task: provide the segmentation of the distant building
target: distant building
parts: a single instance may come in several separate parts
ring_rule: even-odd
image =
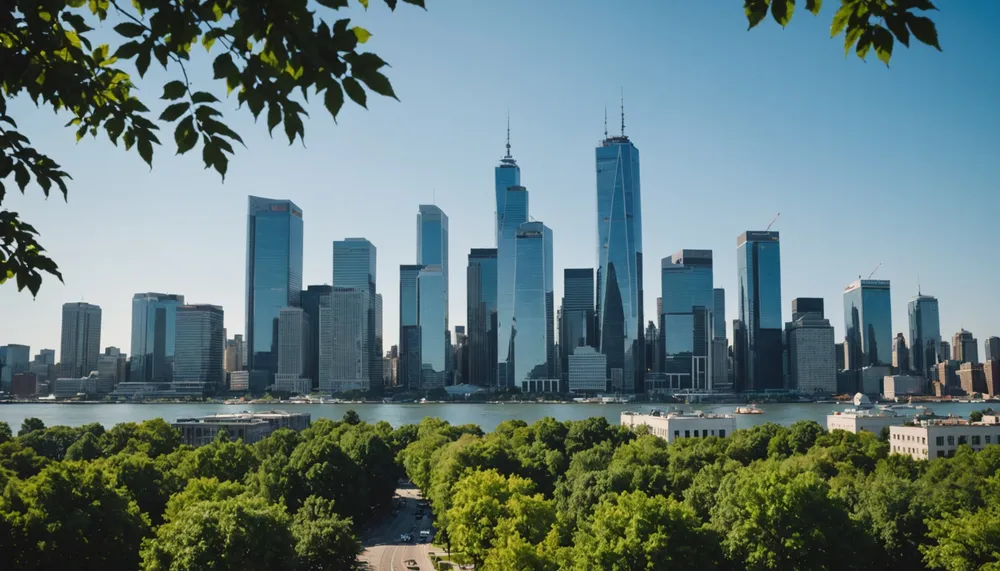
[[[467,321],[468,331],[467,358],[469,371],[466,382],[479,386],[491,387],[497,384],[497,286],[498,282],[497,269],[497,250],[493,248],[486,249],[478,248],[471,250],[468,256],[467,277]]]
[[[101,325],[102,314],[99,306],[86,303],[64,303],[62,310],[62,320],[60,360],[63,376],[74,377],[80,377],[88,374],[97,368],[97,361],[100,353]]]
[[[205,385],[206,392],[212,393],[224,385],[225,379],[223,354],[225,341],[223,308],[219,306],[204,304],[200,305],[181,305],[176,310],[176,350],[173,377],[174,381],[196,382]]]
[[[827,431],[842,430],[856,434],[863,432],[869,432],[877,435],[881,434],[882,430],[891,426],[901,425],[909,421],[911,417],[898,414],[890,410],[884,409],[873,409],[868,398],[860,394],[855,396],[855,408],[835,412],[827,417]]]
[[[910,337],[910,360],[911,366],[918,374],[929,377],[929,371],[936,366],[939,361],[948,360],[951,356],[946,352],[942,353],[942,344],[940,328],[938,300],[932,296],[919,294],[908,303],[908,310]]]
[[[514,330],[512,337],[513,349],[513,378],[517,386],[524,387],[524,381],[530,381],[555,378],[555,329],[553,239],[552,230],[537,220],[520,224],[515,237],[516,248],[514,289],[515,293],[513,318]],[[511,362],[508,358],[508,368]]]
[[[921,420],[918,426],[890,426],[890,453],[908,455],[915,459],[929,459],[954,456],[959,446],[967,444],[975,451],[981,450],[986,446],[1000,442],[1000,425],[997,417],[986,415],[981,423],[971,423],[967,420],[954,418]]]
[[[310,328],[308,353],[309,357],[304,377],[313,380],[313,388],[318,388],[318,381],[320,377],[320,330],[321,326],[320,317],[320,308],[324,307],[329,309],[331,305],[332,285],[311,285],[301,292],[301,307],[308,316]]]
[[[983,393],[987,393],[987,387],[984,368],[982,364],[967,362],[963,362],[960,366],[958,373],[960,385],[962,389],[966,394]]]
[[[419,310],[418,323],[420,330],[421,358],[421,388],[426,389],[445,386],[450,361],[448,355],[450,346],[449,333],[449,218],[437,205],[425,205],[418,206],[416,256],[417,264],[424,266],[418,275]]]
[[[845,352],[845,348],[846,344],[842,342],[835,344],[835,353],[836,367],[837,371],[841,371],[845,369],[846,363]]]
[[[936,368],[936,375],[937,379],[935,387],[935,396],[945,396],[955,394],[960,394],[961,388],[958,373],[959,363],[953,360],[948,360],[937,363]]]
[[[734,333],[734,388],[738,391],[760,391],[783,388],[783,356],[781,294],[780,245],[778,232],[746,231],[737,238],[737,273],[739,288],[739,330]]]
[[[952,342],[953,355],[953,359],[961,363],[971,363],[976,364],[979,362],[978,355],[978,342],[971,333],[963,329],[954,335]]]
[[[592,346],[580,346],[568,359],[568,391],[577,393],[602,392],[606,391],[608,382],[607,373],[606,356],[596,351]]]
[[[181,433],[182,444],[198,447],[209,444],[215,440],[220,430],[225,430],[231,440],[241,440],[247,444],[253,444],[265,438],[276,430],[284,428],[300,431],[311,426],[311,417],[309,413],[293,413],[281,411],[252,412],[251,413],[219,414],[196,418],[182,418],[171,424]]]
[[[1000,360],[1000,337],[992,336],[985,341],[985,361],[996,360]]]
[[[18,398],[34,398],[37,393],[37,375],[29,372],[23,372],[12,375],[11,387],[11,391],[14,396]]]
[[[321,353],[319,389],[323,394],[339,393],[353,390],[366,391],[370,388],[369,363],[366,347],[369,300],[369,294],[366,290],[360,289],[335,287],[331,296],[332,308],[321,308],[321,322],[326,321],[326,325],[321,326],[321,336],[320,349]],[[324,367],[323,354],[329,349],[329,368]]]
[[[593,347],[597,345],[595,337],[595,293],[594,270],[590,268],[566,268],[564,272],[564,294],[562,300],[562,318],[560,322],[559,344],[561,348],[561,356],[563,376],[568,379],[569,357],[578,347],[587,346]]]
[[[804,298],[800,297],[792,300],[792,320],[794,321],[801,317],[808,315],[812,315],[821,318],[825,318],[824,303],[824,298]]]
[[[835,339],[834,328],[827,319],[823,318],[821,302],[817,311],[803,310],[808,308],[801,304],[793,305],[792,315],[797,317],[791,322],[786,323],[785,330],[788,348],[788,371],[791,387],[803,394],[825,393],[830,394],[837,392],[837,367],[835,353]],[[798,298],[802,300],[812,298]]]
[[[891,368],[887,365],[872,365],[864,368],[857,372],[860,380],[861,393],[875,397],[883,393],[883,388],[882,384],[884,377],[891,374]]]
[[[904,375],[889,375],[883,378],[883,394],[886,399],[893,399],[915,395],[922,395],[927,393],[927,382],[925,378],[920,376]]]
[[[233,392],[248,392],[250,389],[250,372],[245,370],[243,371],[234,371],[229,374],[229,382],[230,384],[229,389]]]
[[[242,335],[236,334],[233,339],[227,340],[225,356],[225,369],[226,373],[243,370],[245,361],[245,347]]]
[[[857,372],[865,367],[892,364],[892,337],[890,282],[886,280],[857,280],[846,287],[844,291],[844,318],[847,341],[847,368]]]
[[[699,411],[691,412],[665,412],[659,411],[655,414],[644,414],[626,411],[621,413],[621,425],[635,430],[642,426],[647,426],[651,434],[660,437],[669,443],[681,438],[727,437],[736,430],[735,416],[727,414],[707,414]]]
[[[893,345],[893,357],[892,364],[896,371],[900,373],[905,373],[910,371],[910,353],[907,347],[905,338],[902,333],[897,333]]]
[[[279,312],[278,323],[278,357],[277,374],[284,375],[293,375],[297,378],[306,378],[310,360],[309,352],[311,327],[308,314],[301,308],[284,308]]]
[[[418,283],[419,273],[424,267],[420,265],[400,265],[399,294],[399,361],[397,371],[397,384],[407,390],[416,390],[420,388],[421,368],[421,351],[418,304],[419,306]]]
[[[662,312],[661,317],[662,372],[666,376],[668,387],[677,390],[691,389],[705,391],[712,390],[712,341],[715,337],[713,270],[711,250],[693,250],[685,249],[661,260],[661,280]]]
[[[113,347],[108,347],[98,360],[98,366],[97,370],[98,374],[99,384],[98,388],[100,393],[104,394],[112,392],[118,383],[127,381],[127,359],[125,354],[121,353],[120,349]]]
[[[2,386],[5,390],[10,390],[13,375],[25,372],[29,372],[30,366],[30,347],[25,345],[11,344],[0,348],[0,379]]]
[[[983,365],[986,390],[986,395],[992,399],[1000,394],[1000,360],[993,359],[986,361]]]
[[[173,379],[176,350],[176,340],[177,308],[185,304],[183,295],[148,292],[135,294],[132,302],[131,359],[130,382],[169,382]]]

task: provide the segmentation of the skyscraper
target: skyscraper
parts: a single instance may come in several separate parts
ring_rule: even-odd
[[[131,382],[169,382],[173,380],[174,362],[176,351],[176,315],[178,307],[184,305],[184,295],[149,292],[134,294],[132,305],[131,352],[132,357],[130,378]]]
[[[713,377],[711,352],[715,326],[712,254],[711,250],[683,250],[663,259],[661,264],[662,330],[660,334],[663,351],[662,368],[669,388],[711,390]]]
[[[225,371],[229,373],[243,370],[243,358],[245,347],[243,335],[236,334],[233,339],[227,340],[225,354]]]
[[[494,386],[497,381],[497,287],[498,283],[497,268],[497,248],[489,249],[472,249],[468,257],[467,280],[467,358],[469,373],[467,381],[472,384],[489,387]]]
[[[560,337],[560,357],[562,361],[561,369],[563,378],[568,380],[569,356],[573,354],[576,348],[587,345],[592,346],[597,344],[594,333],[595,315],[595,293],[594,270],[590,268],[564,268],[564,295],[562,299],[562,313]]]
[[[831,394],[837,391],[837,364],[834,328],[824,316],[822,298],[796,298],[792,303],[793,321],[786,323],[786,334],[788,349],[788,372],[790,387],[804,394]]]
[[[97,369],[98,358],[100,354],[101,328],[102,313],[100,306],[79,302],[63,304],[62,319],[60,361],[62,368],[61,376],[77,378],[82,377]]]
[[[420,387],[420,372],[421,368],[419,314],[418,277],[423,265],[400,265],[399,315],[399,360],[397,366],[397,383],[408,390],[414,390]]]
[[[301,306],[308,318],[310,327],[308,361],[304,377],[312,380],[314,388],[318,388],[320,350],[319,352],[320,334],[320,307],[331,307],[332,285],[311,285],[301,292]]]
[[[250,196],[248,200],[246,300],[246,332],[248,369],[273,373],[277,370],[277,342],[275,335],[279,313],[282,308],[299,306],[302,286],[303,236],[303,212],[290,200],[279,200]]]
[[[495,213],[496,217],[495,236],[497,248],[499,247],[501,231],[505,225],[507,190],[512,187],[520,187],[520,169],[511,154],[509,117],[508,119],[506,153],[495,168],[495,190],[496,208]],[[515,205],[515,211],[521,207]]]
[[[1000,360],[1000,337],[992,336],[985,341],[985,361]]]
[[[497,349],[498,367],[498,386],[508,388],[513,386],[515,382],[513,355],[514,305],[515,301],[514,292],[515,285],[514,281],[516,261],[516,237],[519,226],[528,221],[529,196],[527,190],[521,186],[511,186],[505,190],[504,209],[498,230],[497,265],[498,283],[497,288],[498,310],[498,345]]]
[[[366,369],[369,373],[371,386],[381,387],[381,368],[380,325],[378,302],[376,291],[376,262],[377,254],[375,246],[365,238],[348,238],[333,243],[333,287],[338,288],[349,288],[365,292],[362,302],[366,303],[365,312],[366,318],[363,331],[364,345],[363,350],[369,362]]]
[[[198,382],[204,384],[207,392],[215,392],[225,383],[223,349],[225,341],[223,308],[215,305],[178,305],[176,309],[176,348],[173,372],[173,381]]]
[[[714,328],[713,335],[714,339],[726,339],[725,298],[725,290],[722,288],[713,288],[713,295],[714,300],[713,309]]]
[[[420,353],[420,389],[425,390],[444,387],[448,368],[450,345],[448,340],[446,316],[446,278],[440,265],[425,265],[419,272],[417,279],[419,339]]]
[[[283,309],[279,312],[278,331],[278,362],[277,375],[292,380],[303,378],[307,371],[310,361],[310,341],[311,325],[309,321],[309,316],[304,309],[292,307]]]
[[[331,308],[320,308],[321,330],[320,350],[321,354],[319,387],[321,392],[329,394],[354,390],[365,391],[370,388],[369,356],[366,350],[369,299],[366,291],[360,289],[334,287],[331,296]]]
[[[846,287],[844,293],[844,313],[848,368],[857,371],[865,367],[876,365],[890,366],[892,362],[892,338],[890,284],[889,280],[857,280]]]
[[[552,244],[552,231],[542,223],[536,221],[523,223],[516,234],[515,295],[513,323],[514,380],[516,386],[529,391],[550,389],[539,389],[540,383],[531,382],[552,379],[554,375],[554,306]]]
[[[740,391],[760,391],[768,389],[780,389],[783,385],[783,367],[780,248],[779,232],[746,231],[737,238],[737,257],[739,289],[739,317],[740,327],[734,331],[734,361],[736,389]],[[743,346],[737,348],[737,341]]]
[[[906,344],[905,336],[901,333],[897,333],[893,342],[893,347],[892,364],[898,374],[904,374],[911,370],[910,363],[910,351]]]
[[[614,381],[620,373],[623,392],[640,392],[644,389],[645,367],[644,356],[643,277],[640,172],[639,151],[624,133],[624,112],[622,112],[621,135],[608,137],[605,125],[605,138],[596,149],[596,172],[598,257],[596,314],[599,351],[606,355],[610,378]]]
[[[978,364],[978,342],[971,332],[962,329],[953,336],[952,344],[954,355],[954,359],[960,363],[967,363]]]
[[[923,376],[930,378],[929,370],[941,361],[950,359],[949,355],[941,356],[941,339],[938,301],[935,297],[918,293],[908,304],[911,364],[914,371]]]

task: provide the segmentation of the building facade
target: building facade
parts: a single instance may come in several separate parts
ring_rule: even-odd
[[[734,388],[738,391],[760,391],[783,388],[783,365],[781,293],[780,241],[778,232],[746,231],[737,238],[737,271],[739,286],[739,329],[734,335]]]
[[[399,315],[399,359],[397,373],[398,384],[408,390],[414,390],[420,387],[421,370],[419,312],[418,278],[423,266],[419,265],[400,265]]]
[[[662,364],[662,372],[666,377],[668,389],[683,389],[711,390],[713,377],[711,352],[715,331],[712,252],[708,250],[683,250],[663,259],[661,263],[661,283],[662,313],[660,317]]]
[[[224,312],[221,306],[199,304],[201,305],[181,305],[176,308],[176,331],[173,382],[201,382],[209,392],[214,392],[223,386],[225,382],[223,349],[225,344],[224,321]]]
[[[920,421],[919,426],[890,426],[890,453],[908,455],[917,460],[924,460],[954,456],[959,446],[968,444],[974,451],[979,451],[988,445],[1000,443],[1000,427],[995,416],[985,415],[982,423],[971,423],[962,419],[930,419]]]
[[[791,322],[786,323],[786,336],[788,348],[788,359],[790,387],[803,394],[832,394],[837,392],[837,366],[835,354],[835,336],[833,326],[823,316],[821,307],[819,312],[798,312],[793,305],[793,315],[798,317]]]
[[[515,296],[513,323],[513,351],[514,377],[516,386],[522,386],[524,381],[540,379],[551,379],[555,376],[554,301],[554,281],[552,231],[541,222],[526,222],[520,226],[516,235]]]
[[[898,333],[893,341],[892,358],[892,364],[897,372],[904,373],[911,370],[910,361],[910,354],[909,349],[906,344],[906,339],[902,333]]]
[[[929,372],[938,362],[949,359],[951,355],[941,356],[941,340],[938,300],[932,296],[919,294],[908,303],[910,354],[911,367],[914,371],[926,377],[930,376]]]
[[[984,345],[985,347],[985,357],[984,361],[996,360],[1000,360],[1000,337],[992,336],[987,338]]]
[[[961,363],[978,363],[978,342],[971,332],[962,329],[953,336],[952,344],[953,354],[953,359]]]
[[[497,248],[489,249],[472,249],[468,256],[467,279],[467,349],[468,377],[466,382],[479,386],[491,387],[497,384],[497,349],[498,319],[497,296],[498,277],[497,270]]]
[[[330,308],[331,304],[332,286],[325,285],[311,285],[301,292],[300,303],[308,318],[310,327],[309,344],[309,358],[304,376],[313,381],[313,387],[318,388],[319,371],[320,313],[320,307]]]
[[[169,382],[173,380],[173,373],[176,345],[177,308],[185,304],[183,295],[148,292],[135,294],[132,303],[131,349],[130,382]]]
[[[423,265],[417,278],[420,369],[419,367],[419,389],[426,390],[445,387],[448,370],[450,344],[448,337],[445,303],[446,279],[442,269],[439,265]]]
[[[320,376],[319,387],[321,392],[326,394],[350,391],[367,391],[370,386],[369,361],[366,349],[369,301],[367,291],[353,288],[340,288],[334,287],[331,296],[331,308],[321,308]]]
[[[311,327],[308,314],[301,308],[283,308],[279,313],[278,328],[278,363],[277,374],[297,378],[306,378],[310,360],[310,341]]]
[[[736,429],[735,416],[725,414],[707,414],[699,411],[689,412],[673,412],[653,414],[641,414],[627,411],[620,414],[621,425],[634,430],[642,426],[647,426],[651,434],[665,440],[669,443],[681,438],[695,438],[718,437],[724,438],[731,435]]]
[[[608,382],[606,360],[606,356],[596,351],[592,346],[581,346],[568,357],[568,391],[576,393],[598,393],[606,391]]]
[[[62,310],[62,316],[60,360],[62,367],[61,375],[68,377],[81,377],[86,375],[97,368],[98,357],[100,353],[102,312],[99,306],[82,302],[64,303]]]
[[[375,246],[365,238],[347,238],[333,242],[333,287],[337,288],[362,290],[366,292],[368,305],[365,309],[366,317],[364,351],[369,362],[366,369],[370,374],[369,386],[381,386],[381,299],[376,290],[377,251]]]
[[[515,276],[517,233],[520,226],[528,221],[529,198],[527,189],[521,186],[512,186],[505,189],[504,210],[499,222],[497,253],[497,296],[498,320],[497,363],[498,386],[508,388],[514,386],[514,332]]]
[[[594,270],[590,268],[564,268],[564,295],[562,299],[559,339],[561,366],[564,376],[568,375],[569,356],[573,354],[577,347],[597,345],[594,337],[595,321],[595,296]]]
[[[889,280],[857,280],[846,287],[844,291],[844,319],[846,335],[846,366],[856,377],[863,368],[878,366],[890,366],[892,362],[892,335],[890,285]],[[868,390],[861,390],[867,394]]]

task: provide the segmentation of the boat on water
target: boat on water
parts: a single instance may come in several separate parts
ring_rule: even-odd
[[[738,407],[732,412],[735,414],[764,414],[764,411],[758,408],[755,403],[745,407]]]

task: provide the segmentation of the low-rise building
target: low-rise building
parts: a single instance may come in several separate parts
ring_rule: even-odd
[[[908,455],[915,459],[929,459],[953,456],[960,445],[967,444],[973,449],[977,451],[988,445],[1000,443],[1000,418],[993,416],[984,416],[982,421],[973,423],[961,418],[931,419],[920,420],[913,424],[890,427],[890,449],[892,453]]]
[[[303,378],[296,374],[275,374],[275,387],[277,391],[303,395],[308,395],[312,387],[312,380]]]
[[[250,390],[250,371],[244,371],[232,371],[229,375],[229,387],[230,391],[238,392],[245,392]]]
[[[183,443],[197,447],[211,443],[216,437],[221,429],[225,429],[230,439],[241,440],[245,443],[250,444],[260,441],[276,430],[284,428],[300,431],[310,426],[312,416],[308,413],[293,413],[276,411],[256,412],[226,413],[194,418],[182,418],[171,424],[180,431]]]
[[[607,370],[607,357],[589,346],[581,346],[575,348],[567,358],[568,364],[568,388],[570,392],[583,392],[587,393],[596,392],[603,392],[607,390],[608,379]]]
[[[881,434],[882,430],[888,427],[905,424],[911,417],[898,414],[888,409],[849,409],[844,411],[839,411],[827,416],[827,431],[842,430],[856,434],[862,432],[870,432],[876,434]]]
[[[641,426],[647,426],[652,434],[671,442],[679,438],[718,436],[723,438],[732,434],[735,430],[735,416],[726,414],[710,414],[699,411],[689,412],[652,410],[649,414],[626,411],[621,413],[621,425],[629,427],[633,430]]]
[[[900,375],[889,375],[884,377],[883,382],[883,394],[886,399],[895,399],[898,397],[905,397],[913,395],[921,395],[926,393],[927,382],[922,376]]]
[[[95,373],[90,376],[82,378],[58,378],[51,382],[51,394],[56,398],[68,398],[75,397],[79,395],[96,395],[98,392],[98,379]]]
[[[26,372],[12,375],[11,391],[15,397],[22,398],[35,398],[37,391],[37,383],[38,381],[36,373]]]

